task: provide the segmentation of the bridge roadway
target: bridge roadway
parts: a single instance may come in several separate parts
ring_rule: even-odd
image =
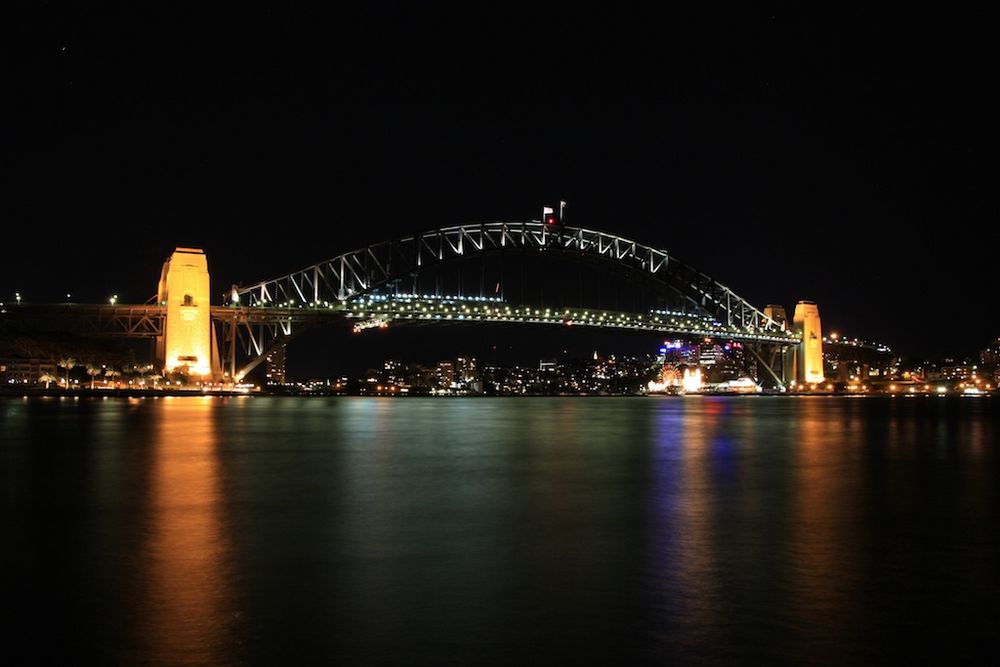
[[[277,306],[229,307],[213,307],[213,319],[233,318],[232,310],[249,324],[285,320],[295,323],[317,322],[327,318],[344,318],[354,322],[355,330],[396,325],[519,324],[538,324],[593,327],[653,332],[673,335],[723,338],[741,341],[796,344],[802,339],[792,331],[775,331],[724,325],[707,317],[686,313],[663,311],[640,313],[589,308],[515,306],[499,299],[397,295],[363,297],[345,302],[320,303]]]
[[[287,336],[294,329],[338,321],[352,321],[357,332],[368,328],[401,325],[542,324],[654,332],[668,335],[709,337],[761,343],[796,344],[801,340],[797,333],[726,325],[704,316],[670,311],[651,311],[643,313],[586,308],[565,308],[516,306],[497,299],[472,297],[413,295],[382,296],[373,295],[342,302],[299,304],[292,303],[247,306],[229,305],[210,307],[213,322],[250,327],[280,327]],[[166,310],[164,305],[96,304],[66,304],[7,304],[3,317],[30,321],[64,330],[73,322],[73,329],[84,334],[133,338],[153,338],[162,334]]]

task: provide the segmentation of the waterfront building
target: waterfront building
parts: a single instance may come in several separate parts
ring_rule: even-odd
[[[267,385],[282,385],[286,384],[286,347],[282,345],[275,347],[268,352],[265,357],[265,381]]]
[[[7,384],[39,384],[42,376],[56,376],[56,365],[53,361],[34,358],[30,359],[10,358],[8,359],[0,360],[0,381]]]
[[[453,362],[449,360],[443,360],[438,363],[435,372],[435,379],[439,388],[450,388],[455,381],[455,367]]]

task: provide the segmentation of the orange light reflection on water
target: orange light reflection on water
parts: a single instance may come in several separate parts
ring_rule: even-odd
[[[804,641],[820,655],[837,652],[836,638],[861,632],[857,593],[863,584],[858,562],[858,542],[862,533],[855,524],[857,517],[865,514],[856,504],[864,501],[859,481],[848,473],[861,439],[860,428],[846,412],[851,406],[842,403],[833,407],[821,397],[807,397],[796,402],[797,414],[794,423],[798,429],[791,505],[789,553],[792,598],[791,607]]]
[[[227,661],[231,656],[216,655],[232,613],[226,562],[227,543],[221,528],[221,498],[214,419],[215,398],[191,398],[161,402],[162,414],[152,447],[154,451],[150,491],[151,521],[145,557],[148,568],[144,631],[144,642],[149,655],[161,656],[167,663],[206,664]]]

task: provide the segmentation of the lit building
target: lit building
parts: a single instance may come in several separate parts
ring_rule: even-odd
[[[705,343],[699,346],[698,359],[698,364],[702,366],[713,366],[719,363],[724,357],[724,351],[720,345],[709,343]]]
[[[539,360],[539,370],[552,372],[556,371],[557,367],[557,361],[554,359],[547,360]]]
[[[265,357],[266,380],[266,384],[271,385],[282,385],[286,384],[286,346],[282,345],[278,345],[269,351]]]
[[[980,361],[983,366],[991,369],[1000,368],[1000,338],[997,338],[992,344],[980,352]]]
[[[385,383],[394,384],[403,384],[405,381],[405,367],[399,360],[385,360],[383,366],[383,375]]]
[[[435,378],[439,387],[449,387],[455,382],[455,371],[453,362],[448,360],[438,362],[435,372]]]
[[[959,364],[941,366],[938,374],[939,378],[944,380],[955,381],[967,380],[973,377],[977,368],[966,363]]]
[[[699,359],[700,347],[696,344],[688,344],[681,340],[666,340],[659,349],[658,363],[662,364],[667,363],[677,363],[693,365],[698,364]]]
[[[41,376],[56,376],[56,364],[51,361],[46,361],[38,359],[15,359],[0,360],[0,377],[4,383],[19,384],[39,384]]]
[[[461,356],[457,358],[456,368],[455,368],[458,380],[464,383],[471,382],[477,378],[476,365],[476,359],[474,358]]]

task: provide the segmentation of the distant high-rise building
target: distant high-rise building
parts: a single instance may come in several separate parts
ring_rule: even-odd
[[[982,365],[988,368],[1000,368],[1000,336],[993,343],[980,352],[980,361]]]
[[[713,343],[704,343],[699,346],[698,360],[698,364],[702,366],[714,366],[724,359],[724,352],[721,346]]]
[[[461,356],[457,358],[455,370],[458,380],[465,383],[475,380],[477,375],[476,358]]]
[[[283,345],[279,345],[270,350],[265,357],[265,376],[267,385],[282,385],[286,383],[286,347]]]
[[[700,350],[700,346],[696,343],[690,343],[680,340],[666,340],[659,349],[658,363],[676,363],[697,364]]]
[[[455,372],[454,363],[449,360],[439,361],[435,371],[435,377],[440,388],[441,387],[450,387],[455,381]]]
[[[398,384],[405,381],[406,369],[400,361],[396,360],[385,360],[383,368],[383,380],[388,383]]]

